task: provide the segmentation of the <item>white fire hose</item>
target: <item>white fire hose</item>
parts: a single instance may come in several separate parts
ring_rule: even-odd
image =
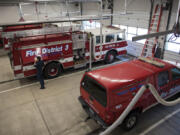
[[[167,101],[161,98],[161,95],[160,97],[157,91],[152,84],[148,83],[146,86],[144,85],[141,87],[135,96],[124,111],[123,112],[115,122],[103,132],[98,135],[107,135],[114,130],[117,126],[121,124],[125,118],[129,113],[132,109],[134,105],[135,105],[146,89],[149,89],[158,102],[166,106],[172,106],[177,104],[180,103],[180,98],[177,99],[173,101]]]

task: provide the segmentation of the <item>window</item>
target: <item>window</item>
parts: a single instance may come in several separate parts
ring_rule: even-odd
[[[175,80],[180,79],[180,69],[176,68],[172,68],[174,69],[171,69],[172,76],[172,80]]]
[[[96,44],[100,44],[100,36],[96,36]],[[102,44],[103,42],[103,35],[102,37]]]
[[[106,35],[106,43],[110,42],[114,42],[114,35]]]
[[[133,37],[137,35],[132,34],[127,34],[127,40],[130,40],[131,42],[132,38]]]
[[[100,28],[100,23],[98,22],[96,22],[96,28]]]
[[[120,25],[114,24],[112,26],[120,28]]]
[[[180,44],[175,43],[171,42],[166,42],[166,50],[172,51],[178,53],[180,53]]]
[[[120,29],[125,29],[126,33],[127,31],[127,26],[123,25],[120,25]]]
[[[135,27],[128,27],[128,33],[135,34],[136,36],[137,32],[137,28]]]
[[[131,41],[133,39],[131,38],[137,35],[137,28],[135,27],[128,27],[128,30],[127,39]]]
[[[166,85],[169,81],[169,76],[168,71],[165,71],[158,74],[158,86],[160,87]]]
[[[107,104],[107,100],[106,89],[101,85],[93,79],[86,75],[83,80],[81,84],[81,85],[84,89],[84,90],[88,92],[88,94],[98,101],[99,103],[105,107]]]
[[[138,28],[137,31],[137,35],[143,35],[148,33],[148,29],[140,28]]]
[[[135,41],[142,44],[145,44],[146,40],[147,39],[145,39],[141,40]]]
[[[137,31],[137,35],[143,35],[148,33],[148,29],[140,28],[138,28]],[[146,40],[147,39],[145,39],[141,40],[135,41],[142,44],[145,44]]]
[[[83,28],[86,29],[90,29],[99,28],[100,27],[100,23],[95,21],[83,21],[82,25],[83,23]]]
[[[124,34],[123,33],[119,33],[118,35],[117,33],[117,41],[125,40],[124,39]]]
[[[128,41],[129,40],[132,41],[132,37],[134,37],[138,35],[143,35],[148,33],[148,29],[144,28],[131,27],[131,26],[120,25],[120,29],[125,29],[125,35],[124,40],[126,36]],[[135,41],[142,44],[145,44],[146,39],[141,40]],[[116,26],[115,24],[114,26]]]
[[[167,40],[165,46],[166,46],[165,49],[171,51],[178,53],[180,53],[180,38],[174,36],[174,34],[168,34],[167,36]]]

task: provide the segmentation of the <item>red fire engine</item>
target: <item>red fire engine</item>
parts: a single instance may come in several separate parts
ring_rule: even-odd
[[[97,29],[86,31],[80,31],[75,29],[71,27],[70,32],[55,32],[58,28],[53,29],[54,34],[50,34],[49,35],[50,31],[46,31],[46,33],[42,35],[42,30],[39,35],[31,36],[27,34],[23,37],[19,35],[13,39],[11,46],[11,50],[10,59],[12,67],[14,71],[15,77],[19,78],[23,77],[27,77],[35,75],[36,71],[35,67],[33,66],[34,62],[34,57],[41,56],[45,63],[44,72],[45,77],[49,78],[53,78],[59,76],[64,69],[72,67],[76,69],[77,68],[85,66],[88,62],[89,56],[89,46],[90,42],[89,39],[89,35],[93,36],[92,37],[92,50],[94,50],[93,57],[93,62],[100,60],[105,60],[105,62],[109,63],[113,62],[116,56],[119,55],[126,54],[126,49],[127,43],[125,40],[125,31],[118,29],[114,27],[104,27],[102,32],[103,38],[102,51],[100,48],[100,34]],[[101,58],[97,60],[96,57],[101,56]]]
[[[81,83],[80,91],[81,95],[79,99],[82,106],[91,118],[95,120],[104,127],[111,125],[122,113],[127,107],[143,84],[151,83],[156,89],[161,97],[165,99],[179,92],[180,92],[180,69],[175,66],[158,59],[153,59],[153,60],[149,58],[145,59],[145,60],[141,58],[120,64],[111,66],[105,68],[92,71],[86,72],[83,77]],[[122,125],[127,131],[134,127],[137,121],[139,114],[157,104],[156,100],[149,90],[147,89],[135,105],[132,110],[127,116],[122,124]]]
[[[10,42],[13,37],[14,39],[14,36],[16,36],[18,32],[28,30],[39,29],[43,28],[43,24],[42,23],[40,24],[24,25],[10,26],[3,27],[1,31],[0,32],[1,34],[2,32],[2,36],[0,36],[0,40],[2,45],[3,45],[4,49],[6,50],[10,49],[10,44],[11,44]]]

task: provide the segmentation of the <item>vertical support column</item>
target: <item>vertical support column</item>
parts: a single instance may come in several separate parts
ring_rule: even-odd
[[[90,32],[89,45],[89,70],[93,69],[92,68],[92,37]]]
[[[100,51],[102,51],[102,47],[103,41],[102,42],[103,38],[102,32],[103,22],[103,17],[102,19],[103,11],[103,5],[102,0],[101,0],[100,5],[101,10],[100,13],[101,11],[100,16],[100,42],[101,46],[100,47]]]
[[[149,20],[149,24],[148,28],[150,28],[152,17],[153,10],[154,4],[154,0],[150,0],[151,2],[151,7]]]
[[[82,17],[83,13],[83,4],[84,3],[80,2],[80,11],[82,13],[80,13]]]
[[[114,0],[111,0],[110,7],[111,5],[110,9],[111,7],[111,26],[113,23],[113,16],[114,8],[113,10],[114,4]]]
[[[168,8],[169,11],[167,23],[166,30],[170,29],[169,28],[169,26],[171,18],[172,8],[173,4],[173,0],[169,0],[169,10]],[[167,35],[166,35],[164,40],[164,44],[162,50],[162,52],[160,58],[163,59],[164,58],[165,44],[167,39]]]

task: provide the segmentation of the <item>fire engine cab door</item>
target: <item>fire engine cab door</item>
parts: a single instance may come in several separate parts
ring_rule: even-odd
[[[156,79],[157,77],[157,88],[159,93],[162,98],[167,96],[171,87],[170,82],[170,80],[169,71],[163,71],[159,73],[158,72]]]

